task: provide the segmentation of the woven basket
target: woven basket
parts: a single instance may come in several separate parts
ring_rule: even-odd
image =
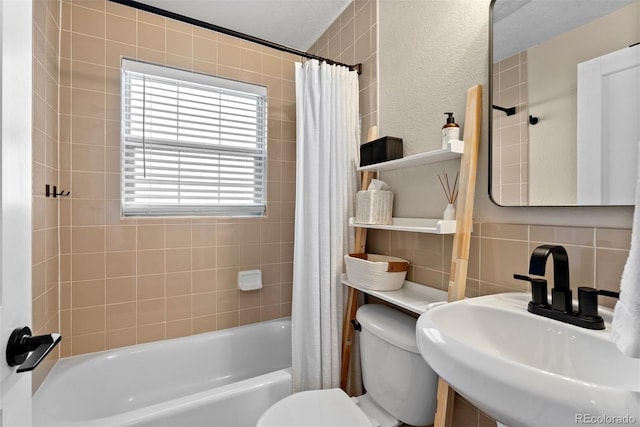
[[[367,289],[379,291],[390,291],[400,289],[403,285],[409,264],[409,262],[403,259],[395,257],[373,254],[350,254],[344,256],[347,278],[353,284]]]

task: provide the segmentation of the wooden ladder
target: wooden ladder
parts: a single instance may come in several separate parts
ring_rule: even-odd
[[[453,239],[452,258],[448,288],[448,302],[463,299],[465,295],[470,245],[473,222],[473,211],[482,115],[482,85],[477,85],[468,89],[466,103],[464,133],[464,149],[460,169],[460,185],[456,217],[456,232]],[[349,286],[343,326],[341,388],[346,391],[354,330],[351,326],[351,321],[356,316],[358,291]],[[438,404],[434,423],[434,427],[448,427],[452,426],[453,404],[456,392],[440,377],[438,385],[437,398]],[[354,252],[365,252],[367,228],[356,228],[356,235]],[[374,176],[373,172],[363,172],[362,179],[362,189],[366,190],[371,180]]]

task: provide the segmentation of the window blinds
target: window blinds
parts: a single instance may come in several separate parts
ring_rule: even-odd
[[[266,122],[267,100],[266,87],[129,60],[122,60],[122,109],[121,188],[123,216],[217,215],[232,216],[256,216],[264,214],[266,202],[267,130]]]

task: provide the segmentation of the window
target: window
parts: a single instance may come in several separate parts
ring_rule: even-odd
[[[267,152],[266,117],[267,106],[266,87],[125,59],[122,63],[122,133],[121,156],[121,189],[122,211],[124,216],[169,216],[192,215],[238,216],[259,216],[265,213]]]

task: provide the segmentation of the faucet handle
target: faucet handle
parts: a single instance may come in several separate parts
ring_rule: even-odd
[[[535,305],[539,306],[548,307],[547,286],[547,282],[545,279],[533,278],[524,275],[514,274],[513,276],[515,279],[527,281],[531,283],[532,299],[531,303]]]
[[[61,335],[56,333],[47,335],[33,336],[30,327],[15,328],[10,337],[6,349],[6,361],[9,366],[13,366],[20,365],[16,372],[20,373],[34,370],[61,340]]]
[[[620,298],[620,294],[619,292],[604,290],[598,290],[598,295],[601,295],[618,299]]]
[[[615,298],[619,298],[620,294],[616,292],[604,290],[600,290],[588,287],[578,287],[578,305],[579,303],[578,313],[583,316],[592,317],[599,317],[598,310],[598,295],[601,295]]]

